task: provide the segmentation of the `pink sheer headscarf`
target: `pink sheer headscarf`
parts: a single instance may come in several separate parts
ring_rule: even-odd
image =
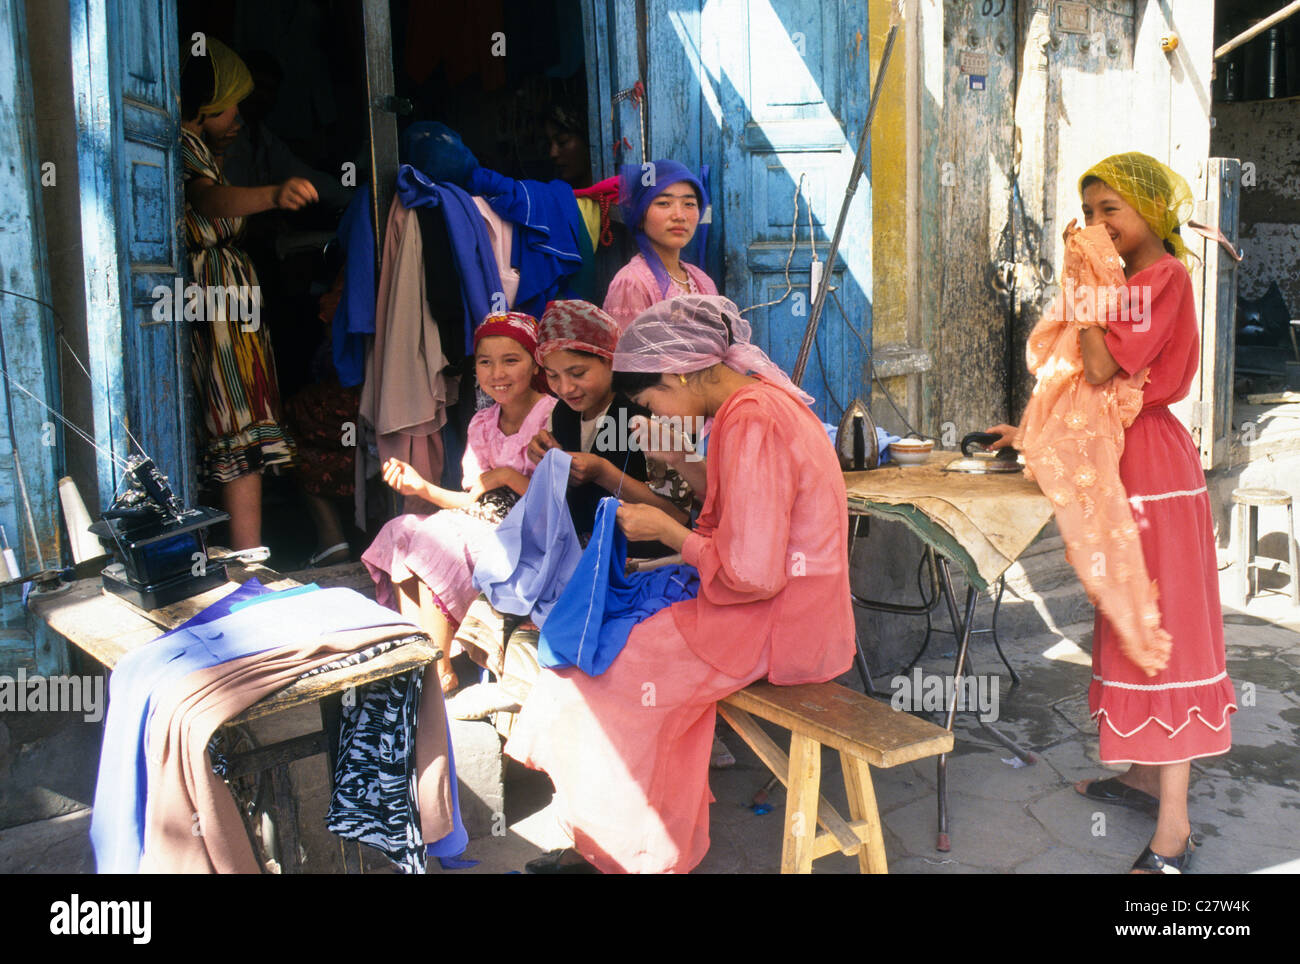
[[[752,329],[731,300],[718,295],[681,295],[655,304],[638,316],[621,337],[613,358],[614,371],[673,374],[690,374],[720,363],[743,375],[754,374],[781,388],[811,407],[815,399],[795,385],[783,371],[759,348],[751,343]]]

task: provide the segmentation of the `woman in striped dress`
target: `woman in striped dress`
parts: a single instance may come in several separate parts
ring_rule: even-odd
[[[189,56],[182,70],[182,110],[181,141],[186,203],[185,224],[192,280],[203,293],[201,306],[186,302],[184,318],[192,323],[192,372],[203,416],[204,435],[200,475],[206,482],[221,484],[224,507],[231,517],[231,549],[250,548],[261,544],[261,473],[264,468],[290,464],[295,454],[294,443],[280,422],[280,400],[270,337],[260,317],[261,296],[254,264],[239,244],[246,216],[273,209],[296,210],[318,199],[313,185],[303,178],[291,178],[282,184],[248,188],[227,185],[221,171],[220,156],[239,130],[238,104],[254,89],[250,74],[240,58],[217,39],[208,37],[205,54]],[[182,318],[182,306],[176,305],[175,318]]]

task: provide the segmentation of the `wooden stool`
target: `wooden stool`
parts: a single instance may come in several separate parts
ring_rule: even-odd
[[[886,853],[869,766],[888,767],[948,752],[954,747],[952,733],[836,683],[778,686],[761,681],[729,696],[717,705],[720,713],[787,789],[781,873],[811,873],[813,860],[835,851],[859,856],[860,873],[887,873]],[[820,795],[821,745],[839,750],[851,820],[847,821]],[[756,722],[754,716],[791,730],[791,749],[788,757]],[[827,832],[817,835],[817,824]]]
[[[1258,590],[1258,569],[1262,566],[1289,576],[1291,605],[1300,606],[1300,567],[1297,563],[1297,547],[1294,526],[1292,497],[1287,491],[1258,487],[1247,487],[1234,490],[1231,497],[1235,505],[1233,525],[1237,542],[1240,597],[1244,605]],[[1258,526],[1258,509],[1262,506],[1284,506],[1287,513],[1288,562],[1257,556]],[[1250,593],[1250,572],[1256,570],[1255,593]]]

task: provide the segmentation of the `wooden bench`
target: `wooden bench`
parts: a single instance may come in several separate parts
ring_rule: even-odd
[[[787,789],[781,873],[811,873],[813,860],[838,850],[848,856],[858,855],[860,872],[888,873],[880,820],[869,765],[885,768],[952,751],[952,733],[836,683],[782,686],[759,682],[729,696],[718,704],[718,711]],[[820,793],[821,749],[824,744],[839,751],[851,817],[847,822]],[[790,752],[787,756],[757,723],[755,717],[791,730]],[[816,824],[826,832],[817,835]]]

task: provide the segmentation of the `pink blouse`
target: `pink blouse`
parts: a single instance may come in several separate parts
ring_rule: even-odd
[[[850,599],[847,552],[847,505],[842,472],[823,426],[809,408],[784,390],[762,381],[733,393],[716,414],[707,463],[707,495],[695,530],[686,538],[681,556],[700,571],[699,598],[671,606],[676,625],[694,654],[721,672],[737,678],[750,674],[770,644],[769,680],[779,685],[829,680],[852,666],[855,628]]]
[[[603,306],[604,311],[613,317],[622,330],[626,330],[640,313],[664,299],[660,294],[659,285],[644,257],[638,253],[611,280]],[[717,288],[707,274],[699,268],[685,262],[680,263],[691,280],[693,289],[689,291],[676,284],[670,286],[669,295],[693,293],[708,295],[717,295]]]
[[[525,454],[529,443],[544,427],[557,401],[556,396],[544,395],[532,408],[518,431],[511,435],[505,435],[499,427],[500,405],[494,404],[478,412],[472,417],[467,430],[467,447],[462,461],[464,490],[469,490],[484,472],[497,468],[510,467],[530,477],[535,467]]]

